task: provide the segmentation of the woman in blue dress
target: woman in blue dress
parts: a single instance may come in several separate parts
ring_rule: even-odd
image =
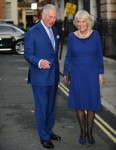
[[[101,108],[100,91],[100,86],[103,82],[103,75],[104,71],[103,66],[103,62],[102,47],[100,38],[99,33],[95,30],[92,29],[94,25],[94,22],[88,12],[84,10],[81,10],[76,13],[74,20],[74,24],[75,26],[78,30],[70,34],[69,33],[68,40],[67,53],[65,58],[64,67],[64,78],[65,82],[67,79],[66,77],[69,71],[71,76],[70,81],[68,104],[69,108],[77,110],[76,111],[76,112],[79,122],[81,130],[81,132],[79,142],[81,144],[85,144],[86,142],[86,137],[87,135],[88,143],[90,144],[94,144],[95,140],[92,133],[93,122],[94,120],[95,112]],[[85,109],[87,112],[87,121],[86,123],[85,113]]]

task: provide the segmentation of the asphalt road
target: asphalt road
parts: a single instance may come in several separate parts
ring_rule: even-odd
[[[11,54],[0,54],[0,150],[41,150],[45,149],[41,146],[36,128],[35,116],[34,111],[34,101],[31,89],[31,86],[27,84],[28,63],[24,60],[23,56],[19,55]],[[57,101],[56,116],[56,120],[54,128],[54,132],[58,134],[62,137],[62,142],[53,142],[56,150],[93,150],[112,150],[116,149],[116,146],[112,139],[107,136],[95,123],[94,128],[94,136],[96,140],[96,144],[92,145],[86,144],[83,146],[78,143],[79,134],[79,125],[74,111],[68,110],[67,105],[67,96],[61,91],[60,87],[58,91]],[[116,117],[103,109],[98,115],[107,122],[111,128],[115,129]],[[61,82],[63,82],[62,77],[61,78]],[[115,135],[112,133],[113,137]],[[109,129],[106,130],[109,131]]]

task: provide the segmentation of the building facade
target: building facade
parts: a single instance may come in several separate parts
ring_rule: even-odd
[[[104,47],[105,51],[104,50],[104,55],[114,55],[116,56],[116,12],[116,0],[0,0],[0,19],[5,19],[14,20],[12,21],[16,24],[18,24],[22,23],[24,28],[30,28],[33,23],[33,15],[36,14],[41,13],[43,6],[49,3],[54,4],[58,9],[58,20],[62,20],[62,19],[64,15],[65,7],[67,2],[70,2],[77,5],[77,10],[85,9],[86,10],[89,12],[95,21],[97,26],[96,26],[99,31],[100,31],[103,42]],[[66,26],[65,26],[67,31],[70,32],[74,31],[73,30],[73,25],[72,21],[75,15],[69,14],[67,18]],[[32,2],[33,3],[37,3],[37,9],[31,9]]]
[[[58,6],[58,19],[61,19],[62,17],[63,12],[64,14],[64,1],[62,0],[19,0],[18,5],[18,22],[20,22],[24,23],[24,27],[27,28],[31,26],[32,26],[33,22],[33,15],[36,14],[42,13],[41,12],[43,8],[43,6],[49,3],[54,4],[57,8]],[[37,9],[31,9],[32,2],[33,3],[37,3]]]
[[[36,14],[36,15],[40,13],[41,13],[42,10],[44,5],[46,5],[46,4],[51,2],[48,0],[19,0],[18,5],[18,23],[22,23],[24,24],[24,28],[30,28],[33,24],[33,15]],[[32,3],[36,3],[37,5],[37,9],[32,9],[31,7]]]
[[[18,19],[17,4],[17,0],[0,0],[0,19],[3,20],[12,20],[16,25],[18,23]]]
[[[5,1],[4,0],[0,0],[0,19],[4,19],[5,17]]]

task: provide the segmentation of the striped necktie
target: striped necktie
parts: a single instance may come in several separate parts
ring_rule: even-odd
[[[53,47],[55,50],[55,42],[53,33],[51,28],[48,28],[48,31],[49,37],[51,41]]]

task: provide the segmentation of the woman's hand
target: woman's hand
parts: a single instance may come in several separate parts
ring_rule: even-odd
[[[66,76],[64,76],[64,81],[67,82]]]
[[[102,85],[104,80],[103,79],[103,75],[101,73],[99,76],[99,84]]]
[[[70,80],[67,79],[67,76],[64,76],[64,81],[69,84],[70,84]]]

